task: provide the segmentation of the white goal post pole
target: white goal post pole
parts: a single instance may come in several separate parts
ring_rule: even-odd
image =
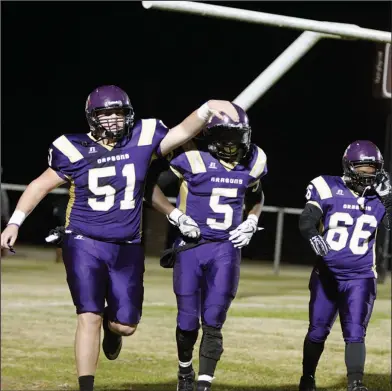
[[[382,31],[363,28],[359,26],[351,24],[329,22],[306,19],[266,13],[254,11],[214,5],[204,3],[187,1],[142,1],[142,4],[145,9],[158,9],[188,13],[214,17],[222,19],[229,19],[251,23],[263,24],[273,26],[337,35],[350,39],[358,39],[389,43],[391,42],[391,32]]]
[[[310,50],[321,38],[326,36],[323,34],[307,31],[305,31],[278,57],[247,87],[232,101],[237,104],[245,110],[247,110],[269,90],[284,74]]]

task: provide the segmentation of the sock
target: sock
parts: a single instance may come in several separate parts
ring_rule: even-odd
[[[207,376],[211,378],[211,382],[214,375],[218,361],[215,360],[207,357],[203,356],[200,355],[199,360],[199,377],[198,377],[200,380],[200,376]]]
[[[306,337],[304,341],[303,352],[303,376],[309,377],[310,376],[315,377],[316,370],[319,360],[324,349],[324,343],[316,343],[311,341]]]
[[[176,331],[176,335],[177,347],[179,363],[179,373],[184,375],[191,373],[193,369],[192,362],[192,358],[194,346],[197,340],[198,334],[198,329],[190,331],[181,330],[177,325]]]
[[[345,350],[345,361],[347,369],[347,375],[349,384],[356,380],[361,380],[362,382],[364,371],[365,362],[366,356],[366,348],[364,342],[359,343],[347,343]]]
[[[210,386],[214,378],[215,377],[207,375],[199,374],[198,377],[198,385]]]
[[[79,387],[80,391],[93,391],[94,381],[94,376],[90,375],[86,375],[88,376],[80,376],[78,380],[79,380]]]

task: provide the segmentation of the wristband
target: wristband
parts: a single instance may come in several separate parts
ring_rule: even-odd
[[[257,226],[259,218],[254,214],[249,214],[247,217],[247,219],[249,219],[255,222],[256,223],[256,227]]]
[[[19,227],[21,226],[26,217],[26,214],[23,212],[19,210],[15,210],[9,221],[7,225],[14,224],[18,226]]]
[[[204,103],[197,111],[197,113],[198,117],[206,122],[210,120],[210,118],[214,115],[210,108],[209,109],[208,103]]]
[[[183,213],[177,208],[175,208],[168,216],[169,221],[172,221],[176,223],[177,224],[179,224],[179,219],[182,214],[183,216]]]

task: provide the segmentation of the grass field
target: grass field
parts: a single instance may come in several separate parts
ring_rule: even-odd
[[[218,391],[296,391],[301,370],[302,344],[307,327],[308,281],[310,268],[283,267],[280,277],[272,276],[272,265],[244,263],[238,295],[230,311],[224,330],[225,351],[217,370],[213,390]],[[73,346],[76,318],[66,282],[63,264],[53,264],[54,251],[21,249],[17,255],[2,259],[2,303],[1,390],[75,390],[77,386],[74,363]],[[96,390],[164,391],[175,390],[177,365],[175,337],[175,324],[176,316],[175,299],[171,289],[171,272],[158,267],[157,260],[149,259],[146,266],[145,283],[145,301],[143,319],[136,334],[124,340],[124,347],[118,360],[110,362],[101,354],[96,380]],[[380,285],[372,319],[368,328],[367,345],[366,383],[371,391],[391,391],[391,288],[389,279],[385,285]],[[345,391],[344,343],[341,336],[340,325],[337,321],[328,341],[318,369],[317,378],[319,390]],[[195,355],[197,365],[198,348]]]

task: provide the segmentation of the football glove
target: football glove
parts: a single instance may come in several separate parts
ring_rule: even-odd
[[[258,223],[258,217],[255,215],[249,215],[247,219],[236,228],[236,229],[229,232],[230,236],[229,239],[233,244],[235,248],[241,248],[248,245],[253,235],[258,229],[257,225]],[[263,228],[259,228],[260,231]]]
[[[63,226],[59,226],[50,231],[48,236],[45,239],[47,243],[54,243],[52,244],[58,245],[62,243],[65,233],[65,229]]]
[[[179,209],[175,208],[167,217],[170,223],[178,227],[182,235],[189,238],[195,239],[200,236],[200,229],[195,221],[190,217],[180,211]]]
[[[377,179],[376,185],[375,186],[375,190],[379,197],[382,199],[391,193],[391,185],[389,175],[384,170],[379,176]]]
[[[310,243],[313,250],[318,256],[323,256],[327,255],[331,248],[327,242],[326,242],[322,236],[318,235],[311,237],[310,239]]]

